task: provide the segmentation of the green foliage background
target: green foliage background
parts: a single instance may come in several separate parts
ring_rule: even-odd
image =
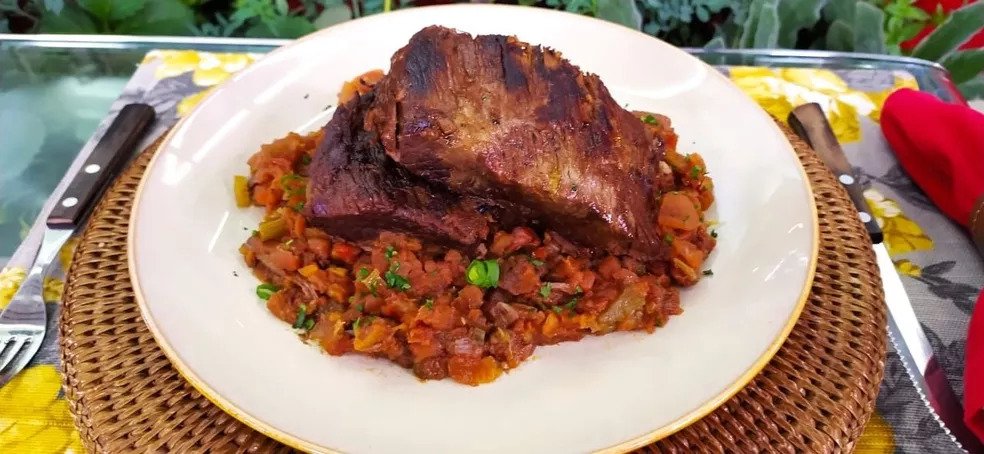
[[[939,9],[931,14],[916,7],[913,0],[500,0],[505,3],[562,10],[597,17],[637,29],[680,46],[705,46],[711,48],[769,48],[818,49],[886,54],[904,54],[900,46],[929,24],[938,28],[911,52],[913,56],[939,62],[949,69],[955,81],[969,97],[984,97],[981,73],[984,68],[984,49],[957,50],[959,46],[984,27],[984,0],[971,2],[948,15]],[[400,8],[452,2],[448,0],[0,0],[0,32],[13,30],[19,32],[270,37],[294,38],[343,21]]]

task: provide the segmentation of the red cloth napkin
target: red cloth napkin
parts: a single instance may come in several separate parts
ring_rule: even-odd
[[[968,227],[970,214],[980,196],[984,194],[984,114],[965,106],[945,103],[932,95],[908,89],[900,89],[889,96],[884,103],[881,119],[882,130],[902,166],[915,182],[933,201],[942,212],[963,226]]]
[[[978,201],[984,194],[984,115],[966,106],[945,103],[931,95],[908,89],[900,89],[886,99],[881,116],[882,130],[903,168],[943,213],[965,227],[969,227],[971,215]],[[984,292],[977,301],[968,332],[965,362],[964,418],[968,426],[980,439],[984,440]]]

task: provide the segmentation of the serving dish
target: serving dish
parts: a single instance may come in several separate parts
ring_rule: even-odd
[[[748,382],[777,350],[803,307],[815,267],[817,238],[816,211],[806,177],[787,140],[768,115],[712,68],[664,43],[627,28],[579,16],[529,8],[466,5],[413,9],[364,19],[323,30],[271,54],[222,85],[172,131],[147,172],[136,197],[129,243],[130,272],[143,317],[173,364],[201,392],[240,420],[283,442],[310,451],[380,452],[411,451],[552,452],[627,450],[665,436],[708,413]],[[711,211],[718,220],[719,244],[708,262],[715,275],[682,294],[684,313],[653,334],[618,334],[538,349],[535,359],[490,384],[475,389],[448,382],[421,382],[394,365],[361,357],[326,358],[316,348],[303,345],[256,300],[254,281],[237,255],[236,249],[255,224],[261,213],[235,209],[229,175],[241,173],[244,160],[261,145],[294,130],[305,132],[325,123],[341,83],[366,70],[387,67],[390,55],[420,28],[437,23],[473,33],[513,34],[526,41],[554,47],[583,69],[600,75],[617,100],[635,109],[667,114],[681,138],[680,151],[700,151],[714,175],[717,202]]]

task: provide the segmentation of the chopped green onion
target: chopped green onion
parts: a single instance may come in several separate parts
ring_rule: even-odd
[[[571,312],[574,312],[576,305],[578,302],[580,298],[576,297],[573,297],[567,303],[563,305],[563,308]]]
[[[673,242],[674,238],[675,237],[671,234],[666,234],[664,237],[664,242],[668,243],[666,244],[670,244]]]
[[[264,300],[268,300],[275,292],[279,290],[278,286],[271,284],[266,283],[256,286],[256,293],[259,298]]]
[[[392,246],[387,246],[386,250],[385,251],[385,256],[388,260],[393,258],[396,252],[394,247]]]
[[[389,287],[399,291],[405,291],[411,288],[409,281],[404,277],[396,273],[400,267],[400,262],[394,262],[389,269],[384,275],[385,283]]]
[[[310,164],[312,159],[310,155],[304,154],[301,157],[301,162],[303,165],[307,165]]]
[[[358,272],[358,275],[357,275],[359,279],[363,279],[369,276],[370,272],[367,267],[361,267]]]
[[[714,273],[713,272],[711,269],[707,269],[702,272],[703,275],[708,276],[713,276]]]
[[[699,166],[693,166],[691,169],[690,175],[691,179],[695,179],[699,177],[701,172],[702,172],[702,168]]]
[[[496,259],[488,260],[473,260],[468,267],[466,273],[466,279],[469,283],[485,289],[497,286],[500,272],[499,265]]]
[[[577,285],[575,288],[575,294],[579,294],[583,293],[583,290],[580,285]]]
[[[551,284],[549,283],[545,283],[540,287],[539,292],[539,294],[542,298],[547,299],[551,293]]]
[[[299,202],[292,206],[292,207],[296,212],[300,212],[304,210],[305,204],[304,202]]]
[[[364,310],[364,304],[360,303],[355,306],[355,309],[359,312],[363,312]]]
[[[352,325],[353,333],[359,329],[362,322],[362,318],[361,316],[355,320]]]
[[[658,124],[658,120],[653,115],[649,114],[647,116],[642,118],[643,121],[648,124]]]
[[[313,327],[316,321],[312,318],[306,318],[304,322],[303,327],[305,331],[310,331]]]
[[[434,302],[433,298],[426,298],[424,302],[423,307],[424,307],[428,309],[432,309],[433,307]]]
[[[537,259],[532,256],[529,256],[529,262],[536,267],[539,267],[544,265],[544,261],[540,260]]]
[[[294,324],[291,326],[295,329],[299,329],[303,327],[307,314],[306,309],[306,305],[302,304],[298,307],[298,311],[295,320]]]
[[[301,177],[295,173],[284,174],[280,179],[280,186],[285,190],[289,189],[286,187],[293,181],[301,179]]]
[[[558,314],[563,310],[561,306],[552,306],[551,308],[554,312]]]

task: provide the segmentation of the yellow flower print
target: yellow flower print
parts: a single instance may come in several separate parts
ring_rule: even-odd
[[[178,117],[183,117],[190,113],[194,107],[202,101],[213,89],[209,88],[202,91],[183,98],[177,105],[176,110]]]
[[[856,453],[861,454],[889,454],[895,452],[894,438],[891,425],[876,411],[872,415],[856,444]]]
[[[921,277],[922,270],[921,267],[907,259],[903,259],[894,262],[894,265],[897,271],[900,275],[905,275],[913,277]]]
[[[43,289],[43,297],[45,302],[60,302],[64,288],[64,281],[56,278],[48,278],[44,280]]]
[[[729,70],[730,77],[744,92],[754,99],[768,112],[784,122],[794,106],[811,102],[820,104],[827,116],[839,141],[846,143],[861,140],[861,132],[859,115],[867,115],[876,109],[876,104],[864,93],[850,88],[845,81],[832,71],[819,69],[777,69],[742,67],[736,67]]]
[[[192,79],[196,85],[206,87],[214,86],[228,79],[231,75],[247,66],[258,58],[257,54],[245,53],[218,53],[202,52],[191,50],[158,50],[148,53],[143,63],[159,59],[160,63],[155,72],[155,78],[160,79],[178,76],[188,72],[193,72]]]
[[[26,277],[27,273],[24,268],[14,267],[9,267],[0,272],[0,309],[4,308],[13,297],[21,283]]]
[[[908,252],[933,249],[934,245],[933,240],[927,236],[919,225],[905,216],[897,202],[887,198],[876,189],[869,189],[864,192],[864,196],[872,210],[877,223],[882,229],[888,250],[891,255],[903,254]]]
[[[61,384],[59,374],[53,365],[38,365],[22,371],[0,390],[0,453],[35,453],[40,454],[85,453],[84,448],[74,426],[66,401],[58,396]]]
[[[918,84],[914,78],[908,74],[895,74],[893,77],[893,86],[881,91],[867,93],[868,97],[875,106],[875,109],[867,115],[874,121],[880,122],[880,115],[885,101],[890,94],[899,89],[904,88],[909,88],[918,90]]]
[[[66,274],[70,267],[72,258],[79,241],[79,236],[71,236],[66,242],[59,251],[59,261],[62,269]]]

